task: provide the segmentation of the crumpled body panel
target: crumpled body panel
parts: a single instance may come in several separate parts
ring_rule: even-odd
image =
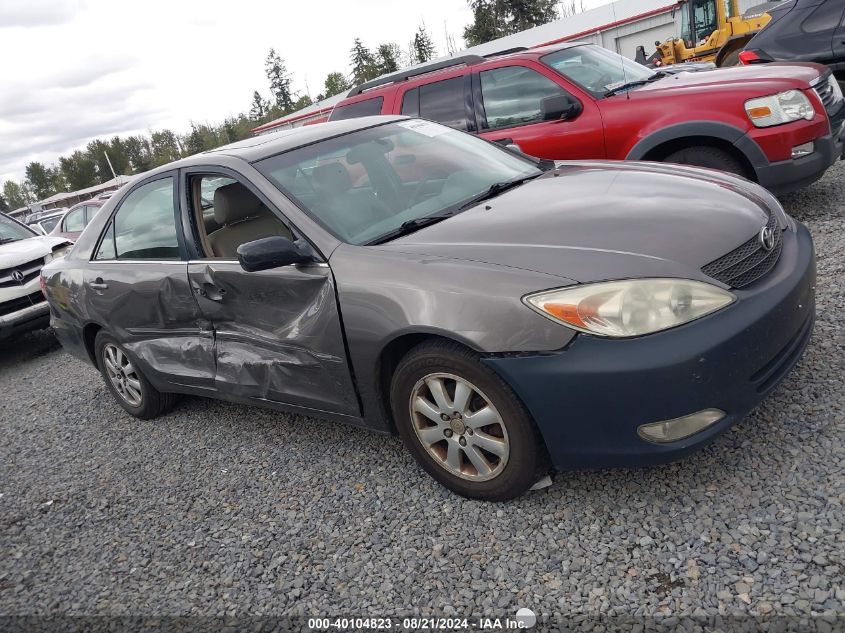
[[[354,416],[360,415],[360,409],[352,382],[340,325],[332,274],[327,266],[291,266],[258,273],[245,273],[238,263],[208,260],[189,264],[190,281],[202,313],[214,326],[217,363],[215,386],[222,392],[238,398],[255,398]]]

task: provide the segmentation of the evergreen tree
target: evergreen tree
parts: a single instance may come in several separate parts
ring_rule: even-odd
[[[351,51],[352,79],[354,85],[358,85],[376,77],[379,75],[379,68],[375,58],[371,51],[365,47],[359,38],[355,38],[353,47]]]
[[[269,81],[271,93],[274,99],[275,105],[285,113],[293,111],[295,96],[291,89],[291,79],[289,74],[283,61],[275,51],[271,48],[265,62],[265,69],[266,75]]]
[[[268,109],[268,105],[261,96],[258,91],[254,91],[252,104],[249,112],[250,118],[256,121],[264,117]]]
[[[398,71],[401,65],[401,50],[397,44],[393,43],[389,43],[380,45],[377,50],[377,62],[378,74],[375,76],[392,73]]]
[[[558,18],[557,0],[469,0],[469,5],[473,13],[473,22],[464,29],[464,37],[467,44],[471,46],[480,44],[547,23]],[[565,6],[573,1],[567,0]]]
[[[433,42],[424,25],[420,25],[419,29],[415,34],[412,43],[412,63],[424,63],[429,61],[435,56],[435,48]]]
[[[0,195],[0,212],[7,212],[11,210],[8,204],[2,194],[1,192]]]

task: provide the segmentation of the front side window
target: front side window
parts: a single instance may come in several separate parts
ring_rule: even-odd
[[[616,87],[633,82],[644,81],[656,75],[653,70],[606,49],[593,45],[579,45],[554,52],[542,57],[541,61],[566,78],[590,92],[593,96],[601,98]]]
[[[68,213],[65,219],[65,231],[70,232],[81,232],[85,226],[84,206]]]
[[[281,236],[293,240],[292,232],[246,185],[228,176],[209,174],[190,176],[188,182],[200,241],[206,257],[233,259],[237,257],[237,249],[241,244],[272,236]]]
[[[179,259],[180,255],[177,234],[173,194],[174,181],[172,176],[147,183],[132,191],[122,202],[104,234],[96,259]]]
[[[544,98],[560,94],[563,90],[550,79],[531,69],[519,66],[512,66],[480,72],[481,87],[488,130],[525,124],[542,120],[541,102]]]
[[[0,244],[8,243],[33,237],[36,233],[8,217],[0,213]]]
[[[375,242],[394,232],[406,222],[460,212],[465,204],[495,184],[526,179],[542,173],[534,164],[478,138],[435,123],[416,119],[376,126],[326,140],[259,161],[254,165],[284,193],[337,237],[347,242],[360,245]]]
[[[379,97],[357,102],[351,104],[338,106],[334,108],[330,116],[330,120],[333,121],[378,115],[381,113],[384,98],[380,96]]]
[[[464,91],[464,76],[449,79],[419,86],[419,116],[460,130],[468,130],[467,121],[466,103]]]

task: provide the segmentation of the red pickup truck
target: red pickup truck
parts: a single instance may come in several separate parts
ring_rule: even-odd
[[[507,145],[514,144],[527,154],[553,160],[597,158],[664,161],[713,168],[740,174],[779,194],[810,185],[843,155],[845,135],[845,100],[830,71],[818,64],[781,64],[668,74],[657,72],[595,45],[574,43],[519,50],[491,57],[468,55],[394,73],[357,86],[334,109],[329,120],[381,114],[403,114],[430,119]]]

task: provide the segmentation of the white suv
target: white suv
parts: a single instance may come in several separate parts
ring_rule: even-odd
[[[0,212],[0,340],[24,331],[46,327],[49,323],[49,308],[41,292],[39,279],[41,268],[47,263],[66,254],[72,244],[65,238],[39,235],[31,229]]]

